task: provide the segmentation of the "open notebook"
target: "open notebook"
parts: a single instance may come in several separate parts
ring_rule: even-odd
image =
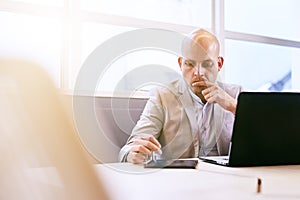
[[[213,163],[229,166],[252,166],[275,165],[279,165],[300,164],[299,148],[300,146],[300,93],[276,92],[242,92],[239,96],[230,149],[228,156],[200,157],[204,160]]]
[[[0,199],[22,199],[26,200],[37,199],[51,200],[55,199],[62,200],[71,199],[76,200],[87,199],[91,200],[108,199],[108,196],[98,175],[89,161],[78,139],[71,119],[61,101],[60,95],[52,82],[45,72],[38,66],[29,62],[0,58],[0,108],[1,112],[0,125],[0,150],[1,164],[0,169],[1,177],[0,186],[2,190],[0,194]]]

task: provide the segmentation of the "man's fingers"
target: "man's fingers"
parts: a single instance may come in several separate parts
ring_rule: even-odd
[[[154,136],[151,136],[146,138],[141,138],[143,139],[138,141],[141,142],[138,144],[142,144],[148,148],[149,150],[154,151],[159,151],[161,147],[160,143],[158,141]]]
[[[145,146],[142,144],[137,144],[135,145],[131,148],[131,152],[141,153],[145,155],[151,155],[151,150],[150,150]]]
[[[215,101],[216,95],[218,95],[218,90],[216,89],[217,90],[209,89],[211,90],[205,89],[208,90],[204,92],[204,90],[202,93],[204,97],[207,101],[210,99],[214,99]],[[210,92],[207,92],[208,91]]]
[[[132,146],[129,153],[127,157],[127,161],[132,163],[139,164],[144,162],[146,158],[147,155],[151,155],[152,151],[157,152],[160,154],[162,153],[160,149],[161,147],[160,143],[158,141],[154,136],[149,136],[151,137],[140,138],[142,139],[136,139],[132,144]]]
[[[209,87],[214,86],[214,83],[212,83],[208,81],[197,81],[199,82],[195,82],[191,85],[193,86],[200,87]]]
[[[161,148],[161,145],[158,141],[154,136],[150,136],[149,138],[149,142],[150,141],[154,144],[159,148]]]
[[[219,91],[218,90],[218,86],[212,85],[202,91],[202,95],[205,96],[213,92]]]
[[[198,81],[200,82],[196,82],[192,83],[192,86],[197,87],[207,87],[207,85],[206,81]]]
[[[140,153],[133,152],[129,152],[128,156],[127,157],[127,161],[132,163],[135,164],[141,164],[145,161],[146,157],[146,156]]]

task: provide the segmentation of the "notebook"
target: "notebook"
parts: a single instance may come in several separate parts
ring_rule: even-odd
[[[223,165],[236,167],[249,166],[285,165],[300,164],[300,157],[299,153],[300,143],[300,93],[284,92],[242,92],[239,96],[230,148],[228,156],[201,157],[202,160],[213,163]]]

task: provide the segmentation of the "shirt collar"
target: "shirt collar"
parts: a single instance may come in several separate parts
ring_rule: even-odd
[[[190,89],[188,89],[193,99],[198,103],[203,106],[205,105],[197,95],[189,88]]]

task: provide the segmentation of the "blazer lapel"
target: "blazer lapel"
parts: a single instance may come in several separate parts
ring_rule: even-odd
[[[179,100],[182,105],[182,106],[186,113],[190,123],[191,129],[192,127],[192,137],[194,138],[197,133],[199,128],[194,109],[193,101],[191,96],[189,93],[186,83],[183,81],[181,81],[181,84],[179,88]]]

